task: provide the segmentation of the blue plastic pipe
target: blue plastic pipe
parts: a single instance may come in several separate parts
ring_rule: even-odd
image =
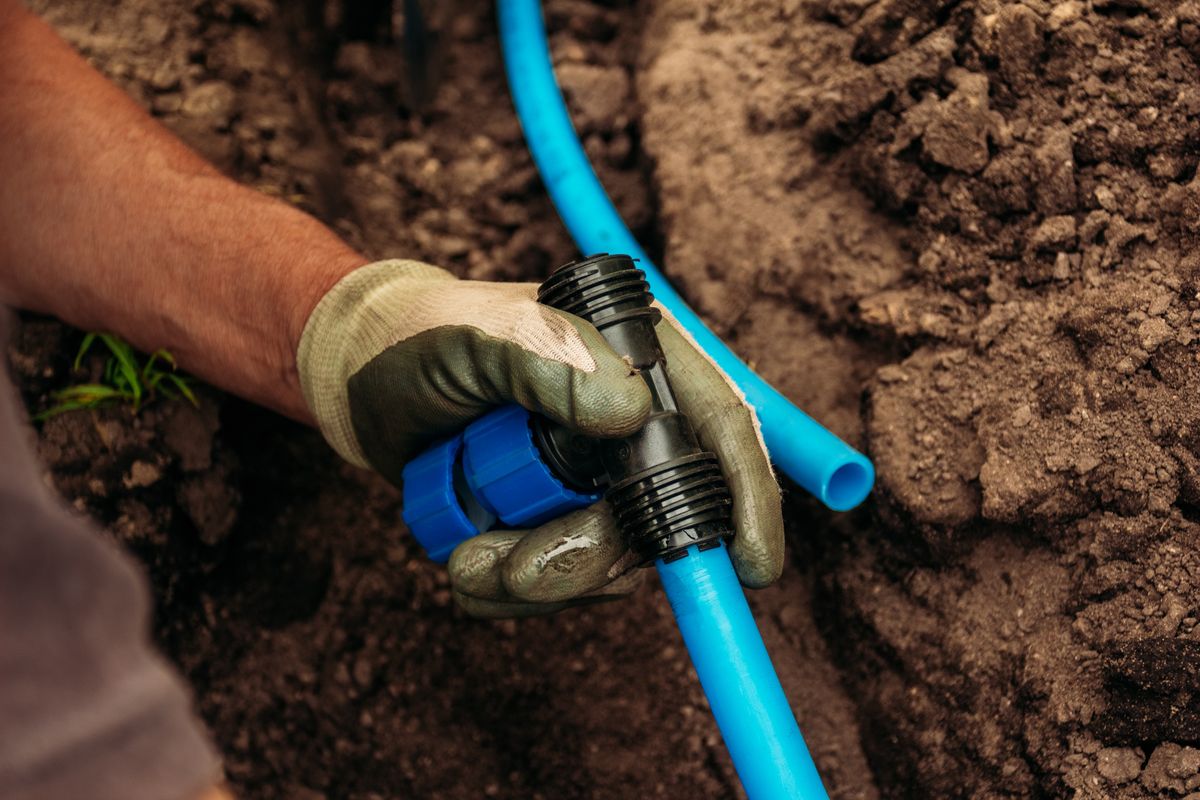
[[[723,543],[717,548],[701,551],[692,546],[687,556],[670,562],[656,562],[664,588],[701,683],[736,770],[750,800],[825,800],[827,795],[779,681]]]
[[[656,561],[661,580],[693,663],[735,767],[750,800],[826,800],[824,789],[758,630],[723,541],[703,550],[692,544],[680,558]],[[498,518],[517,530],[591,504],[597,497],[568,493],[533,442],[530,411],[512,404],[478,419],[459,434],[429,448],[406,465],[403,476],[405,522],[432,559],[444,561],[459,544],[489,529]]]
[[[874,483],[874,469],[869,459],[816,422],[756,374],[704,324],[651,261],[622,220],[594,172],[573,127],[554,73],[539,0],[499,0],[498,7],[502,44],[510,89],[530,150],[562,220],[585,255],[604,252],[629,254],[640,261],[655,296],[741,389],[757,413],[770,456],[780,470],[835,511],[849,510],[863,501]]]

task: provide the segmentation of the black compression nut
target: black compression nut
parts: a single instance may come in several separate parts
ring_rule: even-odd
[[[715,455],[702,450],[690,421],[679,411],[667,373],[665,358],[654,327],[661,317],[643,273],[627,255],[600,254],[559,267],[539,288],[538,299],[542,303],[583,318],[595,326],[610,345],[637,370],[651,391],[653,409],[644,428],[627,438],[594,440],[608,488],[606,496],[624,538],[645,563],[684,556],[689,546],[712,547],[733,535],[730,493]],[[567,483],[580,483],[580,464],[572,464],[567,448],[543,446],[543,457]]]

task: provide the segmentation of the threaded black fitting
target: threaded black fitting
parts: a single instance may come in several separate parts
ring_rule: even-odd
[[[733,535],[730,494],[716,457],[701,448],[688,418],[679,412],[667,374],[664,356],[654,327],[662,315],[651,304],[653,299],[644,275],[629,256],[600,254],[559,267],[539,288],[538,301],[586,320],[595,326],[610,345],[637,369],[651,391],[653,408],[645,427],[630,437],[595,441],[605,475],[597,481],[609,483],[606,497],[626,541],[645,563],[682,557],[689,546],[711,547]],[[581,484],[581,464],[573,463],[567,448],[553,444],[564,435],[545,430],[539,438],[545,459],[568,483]]]
[[[538,302],[587,320],[600,330],[639,317],[649,318],[654,325],[660,318],[660,312],[650,305],[653,299],[643,271],[635,267],[631,258],[624,255],[599,254],[561,266],[538,288]]]

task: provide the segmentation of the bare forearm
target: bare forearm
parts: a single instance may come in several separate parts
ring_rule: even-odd
[[[296,378],[294,354],[308,312],[328,287],[366,260],[310,216],[220,175],[91,68],[39,20],[19,10],[8,15],[0,8],[0,271],[0,293],[4,302],[54,315],[82,328],[116,332],[143,350],[170,348],[184,368],[216,385],[299,419],[309,420]]]

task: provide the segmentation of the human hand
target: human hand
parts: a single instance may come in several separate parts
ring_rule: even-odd
[[[516,403],[586,435],[617,438],[639,430],[650,410],[650,394],[644,382],[586,321],[536,303],[536,285],[459,281],[443,270],[413,261],[387,261],[360,268],[342,280],[320,301],[305,327],[297,358],[305,399],[328,441],[350,462],[374,468],[398,485],[404,464],[436,438],[454,433],[498,404]],[[493,617],[549,613],[568,606],[617,596],[636,588],[638,576],[605,503],[600,503],[528,531],[494,531],[464,542],[454,551],[448,566],[455,598],[471,614]],[[736,535],[729,548],[742,583],[756,588],[774,582],[782,570],[783,532],[780,496],[751,410],[717,367],[667,318],[657,328],[680,409],[691,418],[702,445],[717,455],[733,496]]]

